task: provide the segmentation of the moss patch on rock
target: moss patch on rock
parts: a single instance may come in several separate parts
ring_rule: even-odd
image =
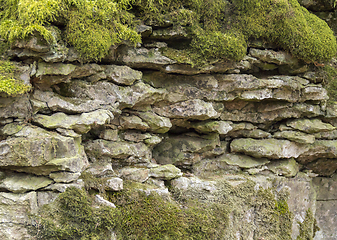
[[[0,60],[0,94],[4,93],[10,96],[23,94],[29,91],[31,87],[28,85],[24,84],[22,80],[15,79],[14,76],[15,66],[11,63],[8,61]]]
[[[181,25],[186,27],[190,33],[191,42],[187,47],[191,60],[182,58],[179,61],[195,65],[200,65],[221,59],[239,60],[244,57],[250,39],[261,39],[266,42],[275,44],[281,48],[287,50],[296,57],[307,62],[320,62],[330,60],[336,53],[337,47],[335,38],[332,31],[325,22],[309,12],[295,0],[255,0],[251,1],[241,0],[235,0],[231,2],[220,0],[186,0],[182,1],[170,0],[153,1],[149,0],[129,0],[117,1],[99,0],[95,1],[63,0],[0,0],[0,35],[11,43],[18,39],[22,39],[37,33],[50,43],[56,40],[47,26],[55,24],[66,28],[66,41],[75,47],[81,54],[84,60],[91,61],[98,61],[108,54],[109,48],[113,45],[124,43],[136,44],[141,41],[141,36],[133,29],[137,22],[136,17],[152,25],[160,27]]]

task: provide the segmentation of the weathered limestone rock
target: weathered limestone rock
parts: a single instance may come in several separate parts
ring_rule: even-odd
[[[259,50],[261,49],[250,48],[249,54],[253,57],[254,57],[262,61],[270,63],[274,63],[278,65],[285,65],[283,64],[291,65],[296,65],[298,64],[298,60],[296,58],[292,57],[292,55],[286,52],[280,51],[277,52],[272,50]]]
[[[335,158],[319,158],[315,160],[307,164],[306,163],[306,168],[312,170],[314,174],[318,174],[320,176],[330,176],[335,173],[335,172],[337,169],[337,162]]]
[[[145,182],[149,177],[149,169],[144,168],[126,167],[120,170],[121,177],[124,179],[130,180],[138,182]]]
[[[34,122],[35,122],[47,128],[51,129],[62,128],[75,130],[78,133],[82,134],[86,133],[94,126],[98,126],[103,125],[110,122],[114,117],[110,111],[101,109],[91,112],[87,113],[83,113],[79,116],[73,115],[67,115],[63,113],[56,113],[50,116],[38,114],[34,117]]]
[[[241,173],[241,168],[236,165],[228,165],[226,161],[222,159],[220,159],[216,157],[216,158],[202,160],[199,162],[193,165],[193,174],[194,174],[198,177],[206,179],[211,178],[215,176],[223,176],[229,174],[237,174]]]
[[[85,185],[82,179],[78,179],[78,180],[71,183],[56,183],[52,184],[45,188],[43,189],[45,190],[49,190],[62,193],[63,192],[65,192],[67,188],[71,187],[75,187],[76,188],[81,189],[85,187]]]
[[[51,203],[55,201],[59,194],[59,193],[54,192],[50,191],[38,191],[37,194],[37,205],[39,208],[46,204],[47,204]]]
[[[55,182],[60,183],[68,183],[72,182],[76,180],[80,177],[81,173],[61,172],[56,172],[49,174],[49,177],[55,181]]]
[[[287,122],[287,126],[291,127],[294,129],[302,131],[308,133],[313,133],[331,131],[336,129],[336,128],[330,124],[322,122],[320,119],[296,119]]]
[[[312,105],[304,103],[297,103],[271,102],[256,102],[236,101],[231,102],[224,102],[224,110],[221,114],[221,119],[227,121],[233,121],[238,122],[242,121],[256,123],[263,123],[265,124],[270,123],[284,119],[292,118],[315,117],[324,115],[324,113],[318,105]]]
[[[49,185],[54,182],[52,180],[46,177],[37,176],[17,173],[18,174],[11,174],[7,175],[4,179],[0,181],[0,189],[2,189],[15,193],[24,193],[30,191],[34,191],[45,187]]]
[[[107,79],[112,81],[118,84],[127,85],[132,85],[136,80],[140,80],[142,77],[142,72],[134,70],[129,67],[125,66],[109,65],[105,67],[105,72],[107,76]]]
[[[273,134],[273,137],[279,139],[287,139],[291,141],[298,142],[296,143],[310,144],[314,143],[315,139],[315,136],[296,131],[284,131],[280,132],[277,132]]]
[[[136,129],[140,130],[145,131],[148,129],[149,129],[149,125],[146,123],[142,121],[142,119],[137,116],[133,116],[135,115],[131,116],[121,116],[120,119],[120,125],[122,129]]]
[[[311,182],[311,178],[307,177],[304,173],[299,173],[296,177],[292,178],[275,178],[275,186],[277,186],[278,191],[284,190],[289,193],[288,201],[287,201],[289,208],[293,215],[292,228],[292,239],[296,239],[299,234],[299,223],[303,223],[309,209],[315,215],[316,201],[316,196],[315,191]],[[313,222],[306,225],[309,229],[315,227]]]
[[[197,131],[201,133],[210,133],[215,132],[222,135],[226,134],[232,130],[233,129],[232,126],[233,123],[229,121],[206,121],[208,122],[202,121],[204,122],[192,123],[191,122],[191,126]]]
[[[115,174],[113,169],[111,163],[105,162],[107,163],[97,162],[93,162],[95,163],[91,163],[89,167],[85,170],[85,173],[88,173],[96,177],[107,177],[114,176]]]
[[[106,190],[113,191],[119,191],[123,190],[123,179],[116,177],[115,177],[108,179],[106,182]]]
[[[155,49],[137,48],[130,48],[125,46],[119,49],[118,50],[118,61],[127,65],[133,68],[154,69],[160,69],[161,66],[175,63],[176,61],[170,59],[162,55],[158,49],[154,48]]]
[[[151,137],[152,138],[146,139],[144,141],[144,143],[151,147],[152,146],[154,146],[158,144],[162,141],[162,138],[158,136],[155,135]]]
[[[102,161],[106,160],[107,162],[112,160],[113,161],[119,158],[122,164],[141,163],[147,163],[152,159],[152,155],[150,149],[142,142],[138,143],[126,142],[115,142],[98,139],[99,140],[95,140],[88,142],[85,146],[86,152],[91,160],[92,161]],[[111,162],[115,165],[117,163]]]
[[[287,140],[265,139],[257,140],[249,138],[242,138],[240,139],[235,139],[231,142],[230,148],[232,152],[244,153],[251,156],[258,158],[264,158],[264,157],[272,159],[293,158],[291,157],[297,158],[307,149],[304,147],[296,144]]]
[[[172,125],[169,118],[163,117],[156,114],[148,111],[149,112],[136,112],[135,114],[141,118],[149,127],[149,129],[148,130],[155,133],[165,133],[169,131],[172,126]]]
[[[156,167],[150,169],[149,176],[151,177],[158,178],[164,180],[169,180],[183,176],[182,175],[182,173],[180,169],[171,164],[166,164],[168,165],[164,165]]]
[[[205,120],[219,117],[219,113],[217,113],[213,107],[212,103],[205,102],[199,99],[194,99],[196,100],[190,100],[159,108],[154,108],[154,112],[160,115],[171,118],[196,119],[194,120]]]
[[[270,162],[268,159],[262,158],[258,159],[250,157],[245,155],[235,154],[223,154],[216,159],[219,161],[223,161],[225,162],[229,165],[233,165],[237,166],[241,168],[251,168],[255,167],[262,166]]]
[[[27,95],[23,95],[23,96],[4,98],[0,97],[0,120],[12,118],[27,119],[31,116],[32,111],[32,107],[30,103],[29,99]]]
[[[94,88],[90,89],[85,93],[88,97],[82,98],[76,96],[72,97],[64,97],[57,94],[53,92],[44,92],[39,90],[35,90],[31,101],[35,112],[46,112],[50,111],[57,112],[62,112],[71,114],[75,114],[87,112],[91,112],[100,109],[105,109],[115,113],[117,106],[116,101],[116,96],[113,91],[109,91],[112,87],[110,83],[104,82],[98,82]],[[77,90],[77,94],[84,94],[82,90],[82,92]],[[94,91],[101,91],[99,94]],[[90,95],[86,93],[90,91]]]
[[[105,129],[100,133],[99,138],[106,140],[113,141],[117,141],[119,140],[118,131],[117,129]]]
[[[337,216],[335,211],[334,211],[337,207],[337,176],[336,174],[331,177],[332,178],[317,177],[313,179],[313,184],[315,188],[317,196],[316,209],[316,213],[315,217],[317,221],[317,224],[320,229],[316,234],[314,240],[331,240],[336,239],[337,235],[336,228],[335,228],[337,221]]]
[[[203,136],[193,135],[186,135],[173,136],[168,137],[170,138],[163,139],[163,141],[154,148],[153,153],[153,158],[160,164],[189,165],[200,161],[202,152],[203,153],[214,149],[218,146],[220,146],[220,142],[219,135],[215,134]]]
[[[28,216],[30,214],[37,214],[37,197],[36,192],[32,191],[33,192],[18,194],[2,192],[0,194],[0,230],[0,238],[5,240],[9,239],[13,240],[32,239],[33,236],[30,235],[27,228],[22,227],[31,225],[31,222]]]
[[[136,142],[141,142],[152,137],[152,135],[148,133],[141,133],[138,131],[127,131],[123,133],[124,140]]]
[[[299,171],[299,166],[297,162],[292,158],[288,160],[283,160],[273,161],[267,165],[268,169],[275,173],[276,175],[288,177],[294,177]]]
[[[62,136],[56,133],[47,131],[37,127],[29,126],[24,126],[21,130],[5,140],[0,142],[0,166],[20,171],[42,175],[47,175],[52,172],[57,171],[81,172],[84,168],[88,166],[88,162],[82,146],[72,138]]]
[[[24,39],[18,40],[13,44],[12,48],[8,53],[11,57],[15,57],[21,59],[38,59],[40,58],[46,62],[60,62],[64,61],[67,57],[68,52],[68,48],[62,44],[59,28],[58,30],[54,25],[48,29],[50,30],[55,38],[55,43],[50,44],[46,41],[38,34],[34,33],[34,35],[31,35]]]
[[[105,206],[113,208],[116,208],[115,204],[112,203],[107,200],[106,200],[101,196],[97,194],[96,196],[95,194],[95,200],[96,204]]]
[[[83,65],[77,66],[76,67],[72,73],[71,71],[70,77],[73,79],[78,79],[92,76],[93,75],[97,74],[104,71],[104,68],[97,64],[87,64]]]
[[[34,78],[34,83],[41,89],[46,89],[51,86],[62,82],[66,82],[70,81],[71,77],[70,74],[75,70],[76,66],[72,64],[55,63],[53,64],[43,62],[39,62],[37,67],[36,76],[35,80]]]

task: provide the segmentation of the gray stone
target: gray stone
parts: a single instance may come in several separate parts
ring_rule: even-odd
[[[255,167],[262,166],[270,162],[269,160],[264,158],[258,159],[250,157],[245,155],[235,154],[227,154],[227,153],[222,155],[217,158],[218,161],[223,161],[225,162],[229,165],[233,165],[237,166],[241,168],[251,168]]]
[[[67,115],[63,113],[56,113],[50,116],[38,114],[34,117],[33,121],[47,128],[52,129],[60,128],[71,129],[81,134],[87,133],[92,127],[103,125],[110,122],[114,117],[112,113],[107,110],[102,109],[87,113],[83,113],[79,116],[73,115]]]
[[[209,133],[214,132],[224,135],[231,131],[233,129],[232,126],[233,123],[229,121],[202,121],[204,122],[192,123],[191,122],[191,126],[197,131],[201,133]]]
[[[137,116],[131,115],[133,116],[121,116],[120,119],[120,125],[122,129],[135,129],[145,131],[148,129],[149,129],[149,125],[146,123],[142,121],[142,119]]]
[[[272,50],[263,50],[252,48],[250,48],[249,53],[251,56],[256,58],[262,61],[270,63],[274,63],[278,65],[285,65],[283,64],[292,65],[296,65],[298,64],[298,60],[296,58],[292,57],[292,55],[286,52],[280,51],[277,52]]]
[[[294,177],[299,171],[299,165],[292,157],[291,159],[283,160],[273,161],[267,165],[268,169],[280,176],[290,177]]]
[[[43,205],[48,204],[49,204],[55,201],[59,194],[59,193],[54,192],[50,191],[38,191],[37,194],[37,202],[38,208],[41,208]]]
[[[60,183],[68,183],[72,182],[76,180],[80,177],[81,173],[62,172],[61,172],[56,172],[49,174],[49,177],[55,181],[55,182]]]
[[[152,137],[151,134],[147,133],[141,133],[137,131],[127,131],[123,133],[124,140],[136,142],[141,142]]]
[[[287,126],[291,127],[294,129],[302,131],[308,133],[313,133],[331,131],[336,129],[336,128],[330,124],[322,122],[320,119],[296,119],[287,122]]]
[[[195,100],[190,100],[159,108],[154,108],[154,112],[162,116],[173,118],[193,119],[198,120],[205,120],[219,117],[219,113],[214,110],[212,103],[205,102],[199,99],[193,99]]]
[[[186,166],[191,165],[201,160],[201,154],[214,149],[218,146],[220,146],[220,142],[219,135],[215,134],[203,136],[193,135],[186,135],[170,136],[167,138],[163,139],[163,141],[154,148],[153,153],[153,157],[157,163],[162,164],[187,165]]]
[[[85,185],[82,179],[78,179],[77,181],[70,183],[56,183],[52,184],[45,188],[43,189],[45,190],[49,190],[62,193],[66,191],[66,189],[70,187],[74,187],[80,189],[84,188]]]
[[[121,178],[115,177],[113,178],[111,178],[106,181],[106,190],[113,191],[119,191],[123,190],[123,180]]]
[[[316,234],[314,238],[314,240],[333,240],[337,239],[337,234],[335,226],[336,226],[337,222],[337,216],[334,210],[337,209],[337,201],[317,201],[316,206],[316,215],[315,217],[317,221],[317,224],[320,229]]]
[[[32,224],[29,218],[29,214],[37,214],[37,197],[36,192],[32,191],[33,192],[18,194],[2,192],[0,194],[0,230],[0,238],[7,240],[14,240],[31,239],[34,237],[29,234],[27,227]]]
[[[97,64],[83,64],[85,65],[76,66],[76,68],[71,72],[70,77],[73,79],[77,79],[89,77],[104,71],[104,68]]]
[[[141,168],[130,167],[126,167],[124,168],[123,168],[119,171],[123,179],[130,180],[143,183],[144,182],[149,178],[149,169]]]
[[[148,139],[143,140],[145,141],[143,142],[149,146],[154,146],[160,143],[161,143],[162,139],[161,137],[155,135],[150,138]]]
[[[73,138],[65,137],[53,132],[49,132],[40,128],[27,125],[22,128],[23,129],[7,139],[0,142],[0,166],[5,167],[10,169],[13,168],[17,171],[20,171],[32,173],[39,175],[47,175],[52,172],[57,171],[61,171],[80,172],[88,166],[88,161],[84,152],[84,148],[77,142]]]
[[[136,112],[135,114],[141,118],[149,127],[149,129],[148,130],[155,133],[165,133],[169,131],[172,126],[170,119],[165,117],[159,116],[157,114],[147,111],[149,112]]]
[[[296,158],[300,156],[304,152],[306,148],[305,148],[287,140],[265,139],[257,140],[249,138],[243,138],[239,139],[234,139],[230,146],[231,152],[245,153],[246,154],[258,158],[264,158],[264,157],[272,159],[288,158],[292,158],[292,157]]]
[[[132,85],[136,80],[140,80],[142,77],[142,72],[134,70],[129,67],[125,66],[109,65],[105,67],[105,72],[107,76],[107,79],[112,81],[118,84],[127,85]]]
[[[112,141],[117,141],[119,140],[118,131],[117,129],[106,129],[102,131],[99,136],[102,139]]]
[[[28,96],[26,94],[21,96],[16,97],[12,97],[4,98],[0,97],[0,118],[1,120],[9,118],[11,118],[28,119],[31,115],[32,109],[29,100]]]
[[[71,77],[70,74],[75,70],[76,66],[71,64],[56,63],[50,64],[52,63],[39,62],[37,68],[36,77],[34,81],[37,86],[41,89],[47,89],[51,86],[62,82],[66,82],[70,81]]]
[[[118,56],[118,61],[119,61],[124,64],[133,68],[154,69],[160,69],[161,67],[162,66],[175,63],[175,61],[168,58],[162,55],[159,50],[155,48],[153,49],[139,48],[135,48],[123,47],[118,50],[119,58]]]
[[[164,180],[169,180],[183,176],[182,175],[182,173],[180,169],[171,164],[166,164],[168,165],[164,165],[152,168],[150,170],[149,176],[152,177]]]
[[[98,139],[99,140],[94,140],[87,143],[85,147],[86,148],[86,152],[92,161],[110,161],[114,159],[120,159],[124,164],[139,163],[148,163],[152,158],[151,150],[142,142],[138,143],[126,142],[115,142]]]
[[[25,174],[15,173],[17,174],[11,174],[6,176],[0,183],[0,189],[4,189],[11,192],[16,193],[24,193],[30,191],[34,191],[45,187],[49,185],[54,182],[52,180],[46,177],[37,176]]]
[[[84,171],[87,172],[96,177],[109,177],[115,175],[114,171],[112,168],[112,167],[111,163],[93,162],[95,163],[91,163],[89,167]]]
[[[95,194],[95,203],[99,205],[108,206],[106,207],[116,208],[116,206],[112,203],[107,200],[106,200],[101,196],[97,194],[96,196]]]
[[[288,139],[288,140],[300,143],[307,144],[311,144],[315,142],[315,136],[313,135],[306,134],[302,132],[294,131],[283,131],[281,132],[277,132],[273,134],[274,139],[275,138],[282,139]]]

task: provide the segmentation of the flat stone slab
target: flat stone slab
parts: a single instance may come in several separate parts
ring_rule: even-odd
[[[223,154],[216,159],[220,161],[224,161],[228,164],[237,166],[241,168],[251,168],[255,167],[262,166],[270,162],[268,159],[264,158],[259,159],[257,158],[253,158],[249,156],[245,155],[235,154]]]
[[[47,128],[52,129],[60,128],[71,129],[78,133],[83,134],[88,132],[92,127],[92,126],[96,126],[103,125],[110,122],[114,117],[110,111],[101,109],[95,111],[87,113],[83,113],[80,115],[67,115],[61,112],[60,113],[56,113],[50,116],[46,115],[38,114],[34,117],[33,121]]]
[[[150,177],[158,178],[164,180],[169,180],[183,176],[182,175],[182,173],[180,169],[171,164],[166,164],[168,165],[164,165],[156,167],[150,169]]]
[[[58,171],[81,172],[89,164],[83,148],[74,138],[63,136],[54,132],[50,132],[38,127],[25,125],[22,129],[10,137],[0,142],[0,166],[10,169],[12,168],[16,171],[32,173],[39,175],[48,175],[52,172]]]
[[[206,102],[202,100],[198,99],[193,99],[195,100],[190,100],[159,108],[154,108],[154,112],[155,112],[159,115],[164,116],[170,118],[181,118],[186,119],[205,120],[219,117],[220,114],[214,109],[212,103]]]
[[[330,124],[322,122],[320,119],[296,119],[287,122],[287,126],[291,127],[294,129],[302,131],[306,133],[314,133],[331,131],[336,129],[336,127],[335,127]]]
[[[36,176],[27,174],[22,174],[18,173],[16,174],[12,174],[8,176],[1,181],[0,182],[0,189],[4,189],[11,192],[16,193],[24,193],[30,191],[34,191],[45,187],[49,185],[54,181],[49,178],[40,176]]]

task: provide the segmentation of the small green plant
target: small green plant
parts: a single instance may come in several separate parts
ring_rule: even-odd
[[[14,74],[15,69],[16,69],[14,65],[8,61],[0,60],[0,93],[4,93],[10,96],[13,96],[23,94],[29,91],[31,87],[28,85],[24,84],[22,80],[19,80],[15,79]]]

